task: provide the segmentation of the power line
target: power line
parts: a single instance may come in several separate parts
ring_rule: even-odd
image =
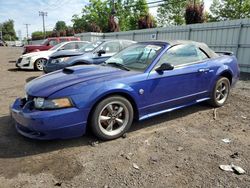
[[[171,4],[180,3],[187,2],[187,0],[178,0],[170,2],[169,2],[165,0],[157,0],[159,1],[149,2],[148,2],[144,4],[142,4],[142,6],[147,5],[151,5],[153,6],[149,6],[149,8],[152,8],[161,6],[167,4]],[[125,8],[128,8],[138,6],[135,4],[131,5],[125,5]],[[155,4],[156,4],[158,5],[153,5]]]
[[[148,5],[153,4],[167,2],[163,0],[159,0],[157,1],[152,2],[148,2],[144,4],[141,5]],[[126,8],[137,6],[136,4],[132,5],[125,5]]]
[[[39,11],[39,16],[42,16],[43,24],[43,28],[44,38],[46,38],[45,24],[45,20],[44,17],[47,16],[47,12],[41,11]]]

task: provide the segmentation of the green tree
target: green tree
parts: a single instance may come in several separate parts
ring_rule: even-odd
[[[228,20],[246,18],[250,18],[250,0],[226,0],[222,1],[218,0],[213,0],[213,2],[210,9],[211,14],[209,16],[209,21],[217,21]]]
[[[130,11],[126,11],[129,12],[128,21],[129,19],[129,30],[138,29],[149,28],[156,27],[156,21],[154,17],[149,13],[149,9],[146,0],[137,0],[133,1],[130,1]],[[147,23],[141,24],[143,23],[141,22],[149,22]],[[142,26],[143,25],[145,26]]]
[[[14,41],[18,39],[16,35],[16,33],[14,29],[14,22],[13,20],[9,20],[5,22],[4,22],[0,25],[2,32],[3,40],[8,41]]]
[[[157,18],[158,24],[159,26],[174,25],[181,25],[185,23],[185,19],[184,16],[185,12],[185,8],[187,4],[187,1],[183,0],[182,1],[178,0],[164,0],[164,1],[163,5],[158,8],[157,13]]]
[[[74,36],[75,32],[73,28],[74,27],[68,26],[66,30],[66,35],[69,36]]]
[[[108,26],[110,16],[112,12],[113,5],[110,0],[90,0],[89,4],[82,9],[82,16],[74,15],[72,19],[74,29],[76,33],[85,31],[86,32],[110,32],[109,24]],[[119,27],[121,31],[131,30],[140,28],[138,23],[143,17],[147,18],[149,15],[152,21],[153,19],[153,23],[157,23],[156,22],[152,15],[149,14],[148,6],[146,0],[117,0],[114,6],[116,11],[115,16],[119,21]]]
[[[54,30],[61,32],[62,31],[66,31],[67,27],[65,22],[63,21],[59,21],[57,22],[56,22]]]
[[[89,5],[86,5],[82,10],[82,16],[80,17],[76,15],[74,15],[72,20],[73,24],[73,28],[77,31],[82,31],[93,32],[98,30],[99,27],[100,29],[100,31],[104,31],[104,32],[108,30],[108,17],[110,10],[110,9],[108,6],[108,1],[96,0],[90,0]]]
[[[43,31],[37,31],[33,32],[31,36],[32,36],[32,40],[40,40],[44,38]]]

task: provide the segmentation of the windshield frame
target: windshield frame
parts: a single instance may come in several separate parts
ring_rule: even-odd
[[[145,72],[143,73],[149,72],[151,71],[148,71],[153,64],[154,66],[156,59],[158,62],[157,58],[158,60],[160,55],[161,57],[162,52],[166,50],[165,49],[166,45],[162,43],[146,42],[140,42],[138,43],[133,44],[126,48],[122,50],[113,56],[108,59],[104,62],[104,65],[108,65],[109,63],[107,61],[113,58],[118,55],[119,55],[125,51],[129,49],[127,48],[132,48],[134,46],[144,45],[146,47],[148,45],[150,45],[159,46],[160,48],[156,53],[153,58],[152,58],[150,62],[144,69],[141,69],[137,68],[139,69],[132,68],[126,65],[127,64],[121,64],[130,70],[130,71],[141,72]],[[148,56],[150,54],[149,52]]]
[[[49,51],[58,51],[58,49],[59,49],[67,43],[69,42],[63,42],[58,44],[57,44],[48,50]]]

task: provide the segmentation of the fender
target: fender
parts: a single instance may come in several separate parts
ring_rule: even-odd
[[[127,96],[132,99],[136,107],[138,107],[138,103],[136,103],[136,97],[138,97],[136,91],[131,87],[125,84],[121,83],[110,84],[110,83],[100,83],[94,87],[95,88],[89,88],[88,86],[84,87],[83,85],[87,84],[86,83],[82,83],[74,86],[68,87],[59,91],[56,92],[49,96],[51,98],[55,98],[67,96],[67,95],[71,95],[72,99],[78,101],[78,104],[77,108],[81,108],[90,109],[99,101],[107,96],[114,94],[123,94]],[[81,90],[83,91],[79,94],[73,93],[71,87],[75,87],[74,91]],[[100,85],[100,84],[101,84],[101,88]]]
[[[107,96],[114,94],[123,94],[130,97],[133,101],[129,101],[134,104],[137,110],[138,110],[138,105],[135,99],[136,99],[137,92],[132,88],[129,86],[122,83],[119,83],[119,85],[111,85],[107,87],[106,87],[104,91],[102,90],[103,88],[100,89],[95,92],[100,93],[102,93],[96,97],[95,98],[92,102],[91,108],[93,108],[94,105],[102,99],[106,97]],[[102,91],[102,92],[100,91],[101,89]]]

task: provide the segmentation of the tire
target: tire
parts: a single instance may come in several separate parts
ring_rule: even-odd
[[[230,81],[225,77],[219,77],[219,78],[216,82],[211,95],[211,99],[209,101],[210,105],[214,107],[219,107],[223,106],[226,102],[228,98],[230,91]]]
[[[103,140],[110,140],[115,139],[121,136],[126,132],[128,131],[131,126],[133,119],[134,114],[132,105],[131,104],[128,100],[123,97],[119,96],[113,96],[105,99],[98,103],[95,107],[92,114],[91,113],[90,125],[93,132],[97,137]]]
[[[39,58],[41,59],[37,59],[34,64],[34,69],[38,71],[43,71],[43,66],[47,61],[47,59],[43,58]]]

